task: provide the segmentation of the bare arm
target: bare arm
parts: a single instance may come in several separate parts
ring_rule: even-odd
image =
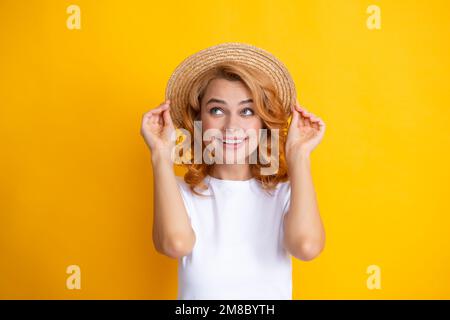
[[[325,231],[321,220],[316,197],[316,193],[313,184],[310,167],[310,158],[308,154],[303,154],[298,158],[296,163],[289,170],[289,174],[291,182],[291,197],[290,208],[284,219],[285,241],[285,247],[292,255],[299,259],[306,261],[311,260],[320,254],[324,247],[325,241]]]
[[[166,101],[157,108],[144,114],[142,122],[141,133],[147,145],[151,149],[151,154],[154,180],[153,184],[154,192],[154,209],[152,237],[155,248],[158,252],[173,258],[178,258],[189,254],[193,249],[195,242],[195,234],[190,222],[176,179],[173,169],[173,163],[171,158],[172,150],[175,144],[171,137],[175,130],[170,115],[170,111],[169,107],[170,101]]]
[[[154,194],[153,240],[155,247],[157,251],[170,257],[177,258],[189,254],[192,250],[195,243],[195,234],[193,230],[179,189],[177,183],[172,164],[165,160],[165,157],[158,154],[152,154],[153,172],[154,180],[153,184]]]
[[[312,260],[321,253],[325,245],[325,230],[320,215],[314,187],[311,174],[311,168],[310,155],[312,151],[320,142],[323,137],[325,130],[325,123],[319,118],[301,108],[297,100],[296,105],[293,109],[293,115],[286,143],[286,156],[288,168],[288,173],[291,183],[291,191],[290,206],[289,210],[284,217],[284,245],[288,252],[296,258],[306,261]]]

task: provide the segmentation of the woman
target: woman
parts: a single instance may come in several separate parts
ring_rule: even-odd
[[[184,60],[172,74],[166,92],[167,100],[158,107],[143,115],[141,133],[151,151],[154,179],[154,210],[153,241],[157,251],[170,257],[179,259],[178,277],[179,281],[178,299],[292,299],[292,276],[291,255],[306,262],[317,257],[324,248],[325,234],[318,207],[310,169],[310,154],[321,141],[325,131],[325,125],[322,120],[299,106],[295,96],[295,87],[284,65],[268,52],[248,44],[224,43],[203,50]],[[183,179],[174,175],[173,168],[176,142],[174,138],[176,129],[183,129],[190,149],[182,155],[188,170]],[[194,157],[195,144],[201,146],[200,159]],[[199,127],[205,135],[194,132]]]

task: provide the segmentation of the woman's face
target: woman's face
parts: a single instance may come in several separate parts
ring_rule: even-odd
[[[245,163],[248,156],[254,152],[257,148],[259,133],[263,125],[261,118],[256,113],[250,92],[241,81],[231,81],[223,79],[214,79],[209,84],[201,102],[201,113],[202,129],[204,137],[204,142],[206,146],[214,144],[208,147],[216,150],[215,154],[216,162],[220,155],[217,151],[222,151],[223,158],[223,163],[236,163],[241,164]]]

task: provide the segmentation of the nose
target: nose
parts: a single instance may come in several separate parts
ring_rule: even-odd
[[[226,123],[225,124],[225,134],[228,135],[239,135],[243,130],[241,127],[240,121],[238,116],[234,115],[230,115],[227,119]]]

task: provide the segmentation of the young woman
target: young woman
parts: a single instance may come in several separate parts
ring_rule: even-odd
[[[321,141],[325,131],[325,124],[321,119],[301,107],[295,97],[295,88],[288,73],[279,60],[266,51],[247,44],[225,43],[205,49],[185,60],[172,75],[165,94],[171,98],[143,116],[141,133],[151,151],[154,179],[154,208],[153,239],[156,251],[179,260],[178,276],[179,284],[178,299],[292,299],[292,278],[291,255],[306,262],[317,257],[324,248],[325,234],[318,207],[310,169],[310,154]],[[175,141],[174,132],[181,127],[191,137],[185,178],[175,176],[173,169]],[[200,161],[192,154],[196,144],[201,146]],[[266,130],[267,140],[262,139],[261,131]],[[194,133],[196,128],[201,129],[203,135]]]

